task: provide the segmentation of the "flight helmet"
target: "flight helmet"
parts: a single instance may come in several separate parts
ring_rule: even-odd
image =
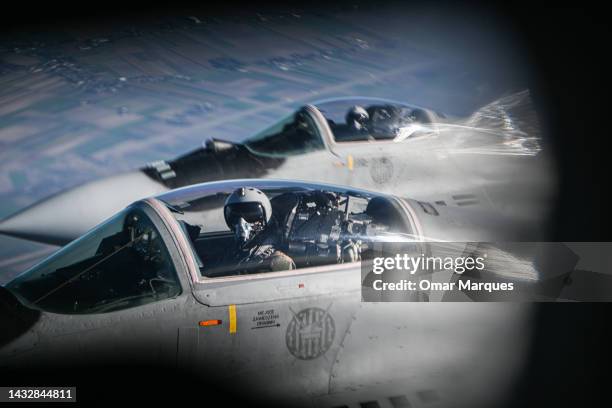
[[[272,207],[269,198],[261,191],[252,187],[242,187],[237,189],[226,199],[224,207],[224,217],[227,225],[236,235],[239,242],[244,243],[248,241],[264,229],[271,219],[272,213]]]

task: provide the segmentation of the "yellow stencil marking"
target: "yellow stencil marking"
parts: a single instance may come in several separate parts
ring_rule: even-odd
[[[347,165],[348,169],[352,171],[354,166],[354,161],[352,155],[348,155],[347,160]]]
[[[236,324],[237,326],[236,317],[236,305],[229,305],[228,309],[229,313],[229,330],[230,334],[232,334],[236,333]]]

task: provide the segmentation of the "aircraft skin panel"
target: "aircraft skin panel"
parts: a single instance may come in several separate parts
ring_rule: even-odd
[[[233,335],[226,326],[198,331],[196,366],[205,366],[214,372],[230,373],[221,380],[243,385],[243,389],[276,402],[330,407],[332,402],[361,402],[401,395],[410,396],[418,406],[420,399],[433,399],[443,406],[486,406],[486,401],[496,401],[513,381],[520,366],[517,362],[526,351],[525,344],[514,336],[515,330],[523,330],[528,338],[526,314],[529,305],[493,304],[485,310],[472,304],[430,304],[408,303],[361,303],[358,294],[335,295],[236,306],[237,330]],[[483,382],[490,384],[485,394],[476,394],[463,392]],[[210,308],[210,314],[227,317],[227,307]],[[512,349],[511,355],[503,352]]]
[[[292,299],[341,293],[356,292],[360,291],[361,283],[361,270],[360,263],[354,263],[310,268],[284,272],[240,276],[225,278],[211,279],[203,283],[198,283],[195,288],[194,295],[199,302],[211,306],[220,306],[232,304],[240,304],[257,303],[288,299]]]
[[[360,392],[375,400],[384,400],[397,395],[409,396],[412,405],[421,403],[419,395],[427,392],[435,394],[435,400],[443,406],[487,406],[487,402],[499,401],[521,368],[518,356],[526,354],[526,339],[529,334],[525,311],[532,306],[525,304],[489,304],[486,309],[472,303],[447,304],[443,303],[361,303],[333,367],[330,385],[330,394],[337,400],[353,400]],[[484,391],[481,393],[464,393],[466,389]],[[511,348],[515,354],[510,356],[503,351]],[[516,330],[522,331],[523,336],[515,336]],[[487,384],[487,388],[479,387],[483,383]]]
[[[524,237],[522,228],[512,219],[499,214],[495,209],[482,209],[482,208],[440,205],[434,202],[405,199],[404,201],[415,213],[419,221],[422,236],[424,241],[471,242],[482,242],[511,241]]]
[[[384,405],[390,397],[403,395],[415,406],[433,401],[440,406],[486,406],[486,402],[498,400],[512,382],[526,351],[523,341],[529,337],[527,325],[530,305],[493,303],[484,309],[473,303],[362,303],[358,292],[236,305],[235,332],[230,329],[229,306],[208,307],[197,303],[189,293],[163,302],[103,315],[60,315],[44,313],[35,331],[41,335],[31,350],[22,349],[3,363],[19,364],[36,361],[39,365],[63,355],[69,356],[72,362],[112,361],[118,355],[129,355],[135,361],[141,360],[150,363],[180,364],[184,368],[196,370],[204,380],[240,384],[240,390],[272,401],[296,405],[332,406],[336,403],[361,403],[374,400]],[[476,385],[487,383],[486,394],[463,393],[464,389],[484,389]],[[212,319],[220,320],[219,326],[199,327],[198,322]],[[130,321],[129,337],[123,324]],[[517,329],[526,335],[515,336]]]
[[[199,330],[197,356],[198,366],[207,366],[214,372],[218,368],[221,381],[239,384],[245,391],[276,402],[289,404],[310,403],[311,398],[328,394],[330,372],[335,356],[338,352],[343,334],[347,331],[352,321],[352,316],[361,296],[357,294],[341,294],[334,296],[324,296],[282,300],[263,303],[236,305],[237,318],[236,331],[233,335],[224,326],[217,330]],[[213,307],[210,312],[226,315],[227,307]]]
[[[194,326],[187,320],[183,320],[184,312],[195,304],[190,294],[186,293],[179,297],[111,313],[71,315],[44,312],[30,331],[38,339],[30,348],[22,350],[2,349],[1,364],[12,367],[53,364],[63,357],[67,364],[77,364],[99,363],[105,361],[116,361],[117,355],[128,356],[135,361],[147,361],[157,363],[165,363],[176,359],[177,327]],[[129,336],[125,323],[129,321]],[[20,337],[19,342],[24,342]]]

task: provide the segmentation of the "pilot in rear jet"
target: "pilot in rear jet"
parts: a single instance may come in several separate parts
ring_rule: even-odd
[[[272,216],[272,205],[266,194],[259,190],[251,187],[243,187],[234,191],[226,200],[224,207],[224,217],[229,228],[234,232],[236,240],[236,247],[228,261],[235,263],[235,269],[238,274],[289,270],[297,268],[292,258],[279,249],[282,236],[281,231]]]

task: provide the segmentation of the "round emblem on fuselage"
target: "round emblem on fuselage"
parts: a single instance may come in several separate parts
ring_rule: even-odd
[[[394,173],[394,169],[392,161],[385,157],[376,159],[372,159],[370,163],[370,175],[373,181],[378,184],[385,184],[389,182],[392,178]]]
[[[314,359],[324,354],[330,347],[333,342],[335,335],[335,324],[333,319],[329,312],[329,308],[326,310],[316,308],[308,308],[296,313],[292,311],[293,317],[288,325],[286,333],[286,342],[288,350],[298,359],[307,360]]]

